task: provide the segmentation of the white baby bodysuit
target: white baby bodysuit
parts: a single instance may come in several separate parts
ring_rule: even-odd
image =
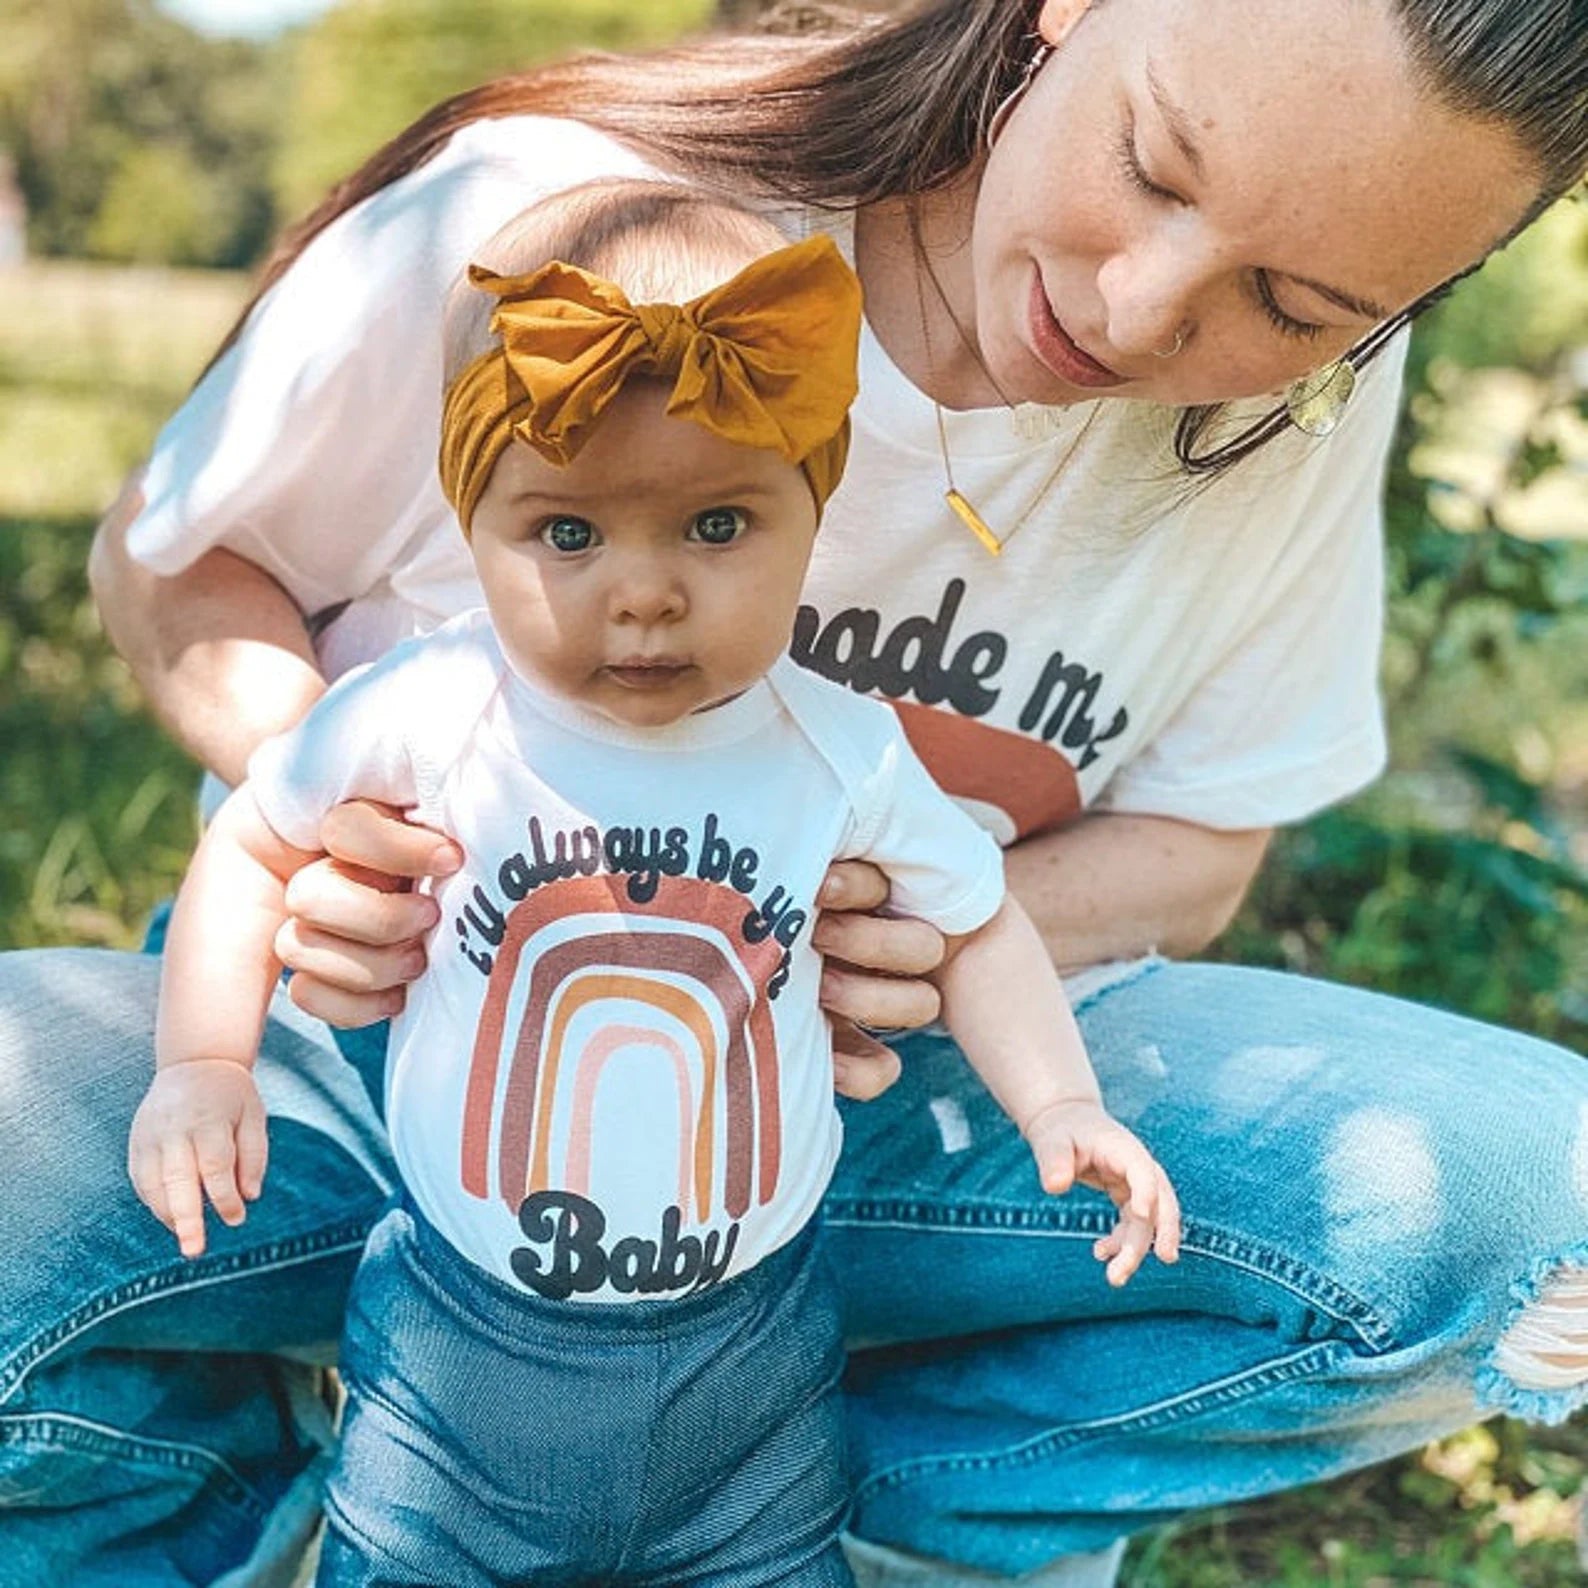
[[[499,1277],[549,1298],[612,1302],[680,1296],[744,1270],[793,1237],[814,1213],[839,1152],[828,1023],[818,1004],[820,957],[809,943],[818,887],[834,858],[867,857],[890,876],[892,907],[960,935],[988,921],[1004,897],[1001,851],[936,785],[910,749],[895,713],[783,660],[745,695],[661,729],[630,729],[531,686],[506,663],[484,612],[470,613],[344,677],[298,727],[255,752],[248,779],[265,818],[290,844],[315,849],[323,813],[350,796],[384,799],[459,839],[465,868],[435,889],[442,913],[430,943],[430,966],[394,1027],[387,1073],[387,1116],[398,1164],[421,1210],[467,1257]]]

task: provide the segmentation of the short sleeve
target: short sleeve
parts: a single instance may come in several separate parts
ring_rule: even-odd
[[[466,126],[432,160],[355,207],[321,233],[256,306],[237,341],[201,381],[156,439],[144,480],[145,507],[128,532],[130,554],[162,575],[178,573],[216,546],[232,550],[273,574],[306,613],[360,596],[387,572],[405,546],[451,518],[436,477],[441,391],[441,324],[445,298],[475,249],[514,214],[547,193],[597,175],[646,174],[641,158],[601,133],[572,122],[513,117]]]
[[[435,794],[499,684],[501,663],[482,615],[468,614],[430,635],[397,646],[376,662],[344,673],[295,727],[260,744],[249,760],[246,781],[266,822],[287,842],[301,849],[318,850],[320,822],[335,805],[354,798],[374,799],[435,819]]]
[[[1093,809],[1167,816],[1222,830],[1275,826],[1298,821],[1360,790],[1382,771],[1387,753],[1378,678],[1384,613],[1383,476],[1394,431],[1404,346],[1392,351],[1346,422],[1357,429],[1351,445],[1318,444],[1320,450],[1270,494],[1287,500],[1297,528],[1292,547],[1251,602],[1250,616],[1194,690],[1102,791]]]
[[[920,917],[948,935],[964,935],[986,923],[997,911],[1005,895],[1002,851],[990,835],[940,790],[911,748],[896,720],[863,794],[853,844],[841,858],[862,858],[878,866],[890,880],[889,908],[893,913]]]

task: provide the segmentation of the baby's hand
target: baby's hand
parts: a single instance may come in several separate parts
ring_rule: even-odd
[[[1164,1263],[1178,1260],[1180,1237],[1180,1211],[1177,1197],[1165,1172],[1137,1137],[1095,1102],[1076,1100],[1049,1105],[1027,1123],[1024,1133],[1036,1159],[1044,1188],[1051,1193],[1064,1194],[1078,1181],[1107,1193],[1120,1212],[1114,1229],[1094,1244],[1094,1255],[1105,1264],[1110,1285],[1125,1285],[1151,1248]]]
[[[219,1216],[230,1227],[244,1222],[246,1201],[259,1196],[268,1157],[264,1108],[251,1070],[235,1061],[200,1059],[170,1065],[158,1071],[133,1121],[128,1150],[128,1171],[139,1197],[177,1237],[183,1256],[196,1257],[205,1249],[203,1198],[206,1193]]]

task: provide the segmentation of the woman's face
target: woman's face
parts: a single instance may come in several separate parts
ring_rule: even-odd
[[[1372,326],[1489,251],[1520,219],[1537,194],[1538,173],[1509,130],[1453,113],[1416,84],[1400,31],[1383,0],[1094,0],[1046,0],[1038,26],[1057,50],[1007,121],[984,167],[971,234],[978,344],[998,385],[1014,399],[1059,403],[1108,394],[1187,404],[1267,393],[1342,354]]]

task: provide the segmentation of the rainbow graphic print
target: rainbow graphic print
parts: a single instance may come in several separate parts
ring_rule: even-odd
[[[775,937],[749,942],[742,933],[749,902],[732,888],[686,876],[663,876],[652,899],[636,903],[621,875],[566,878],[543,886],[514,906],[494,957],[473,1048],[464,1101],[459,1172],[463,1190],[475,1199],[499,1198],[530,1231],[530,1218],[556,1212],[564,1239],[579,1220],[586,1243],[597,1239],[606,1220],[591,1198],[602,1177],[630,1173],[631,1165],[602,1162],[596,1122],[598,1094],[617,1054],[659,1069],[671,1082],[672,1116],[648,1121],[647,1135],[676,1140],[676,1152],[651,1155],[672,1165],[653,1193],[665,1236],[740,1218],[753,1204],[767,1204],[777,1191],[782,1139],[777,1048],[767,988],[784,955]]]

